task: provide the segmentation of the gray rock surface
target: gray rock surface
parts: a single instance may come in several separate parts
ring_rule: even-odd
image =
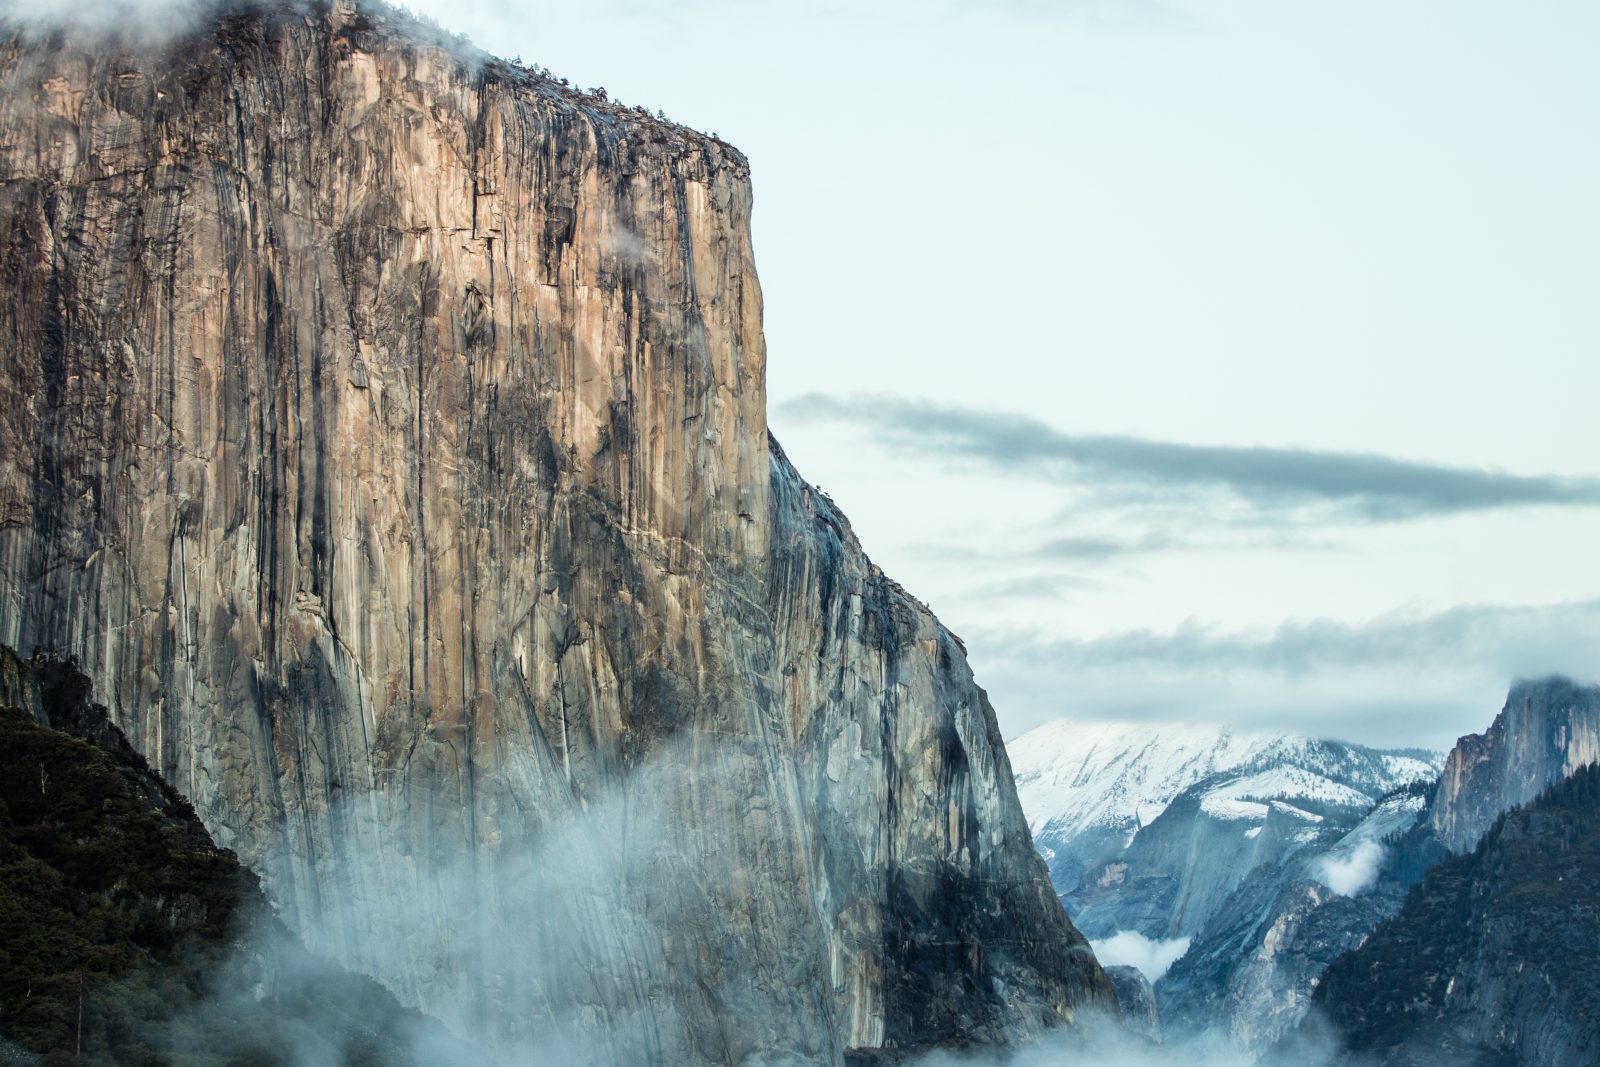
[[[993,714],[956,638],[868,561],[842,516],[799,477],[766,433],[761,293],[751,252],[749,165],[729,146],[493,60],[368,4],[264,9],[237,3],[187,37],[143,46],[65,36],[0,40],[0,641],[76,656],[133,744],[193,802],[214,836],[256,868],[284,916],[310,943],[455,1024],[582,1062],[837,1062],[845,1051],[1027,1036],[1110,999],[1109,984],[1060,908],[1030,844]]]
[[[1160,1024],[1156,996],[1153,988],[1147,977],[1136,968],[1125,965],[1106,966],[1105,972],[1115,989],[1121,1011],[1121,1018],[1124,1026],[1135,1033],[1154,1039],[1160,1039]]]
[[[1501,813],[1535,798],[1541,791],[1600,758],[1600,686],[1579,685],[1565,678],[1554,677],[1514,685],[1504,707],[1486,732],[1463,737],[1449,755],[1432,808],[1430,824],[1443,846],[1456,853],[1469,852]]]
[[[1500,958],[1513,961],[1508,973],[1486,977],[1496,966],[1485,957],[1483,972],[1463,977],[1479,988],[1471,997],[1445,997],[1461,1018],[1446,1024],[1407,1019],[1405,1004],[1429,1002],[1439,991],[1427,987],[1438,968],[1402,979],[1398,958],[1408,952],[1435,955],[1478,950],[1453,941],[1469,935],[1437,921],[1427,935],[1394,932],[1430,919],[1426,912],[1386,923],[1409,904],[1407,894],[1448,851],[1470,851],[1495,820],[1592,760],[1600,718],[1600,690],[1557,678],[1514,685],[1503,710],[1484,734],[1465,736],[1449,754],[1440,781],[1426,796],[1417,789],[1399,791],[1378,805],[1344,840],[1332,846],[1309,844],[1282,870],[1259,866],[1156,987],[1168,1037],[1220,1027],[1238,1047],[1261,1052],[1294,1029],[1319,997],[1325,977],[1345,987],[1333,1000],[1365,999],[1352,1026],[1358,1039],[1405,1039],[1383,1054],[1389,1063],[1434,1062],[1442,1055],[1502,1057],[1511,1027],[1497,1038],[1463,1021],[1477,1011],[1484,1018],[1520,1011],[1513,1029],[1539,1030],[1537,1013],[1495,991],[1508,982],[1532,997],[1519,978],[1532,943],[1515,948],[1502,913],[1482,933],[1506,938]],[[1377,962],[1358,987],[1351,987],[1345,951]],[[1568,1037],[1527,1039],[1571,1043],[1567,1023],[1550,1024]],[[1500,895],[1505,888],[1479,881],[1479,892]],[[1364,947],[1369,936],[1389,939],[1371,953]],[[1356,877],[1364,848],[1370,879]],[[1448,907],[1476,907],[1461,898]]]
[[[1284,864],[1257,865],[1195,936],[1186,952],[1155,986],[1165,1034],[1179,1040],[1207,1033],[1224,1035],[1231,1046],[1251,1052],[1266,1050],[1302,1021],[1325,969],[1341,954],[1360,945],[1376,924],[1398,911],[1409,883],[1404,877],[1407,840],[1425,817],[1427,783],[1416,783],[1381,800],[1355,827],[1341,831],[1334,822]]]
[[[1270,1047],[1303,1019],[1323,972],[1339,955],[1359,945],[1375,925],[1398,909],[1403,894],[1388,882],[1377,891],[1349,899],[1318,882],[1285,877],[1282,872],[1262,867],[1249,879],[1182,959],[1163,977],[1156,990],[1165,1035],[1176,1041],[1205,1034],[1222,1034],[1232,1047],[1255,1053]]]
[[[1340,742],[1295,738],[1277,742],[1239,766],[1206,775],[1159,809],[1159,814],[1129,834],[1122,849],[1088,869],[1076,885],[1056,885],[1080,929],[1094,939],[1130,930],[1150,939],[1196,938],[1258,866],[1288,872],[1309,848],[1330,846],[1363,821],[1379,798],[1407,782],[1432,779],[1438,759],[1426,753],[1380,751]],[[1061,841],[1042,835],[1054,852],[1084,855],[1073,841]]]

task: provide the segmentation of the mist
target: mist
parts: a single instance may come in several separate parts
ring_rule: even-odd
[[[750,811],[707,813],[693,767],[705,767],[711,745],[731,748],[718,762],[723,774],[764,773],[764,756],[743,745],[700,737],[673,741],[618,779],[577,789],[561,778],[549,793],[524,798],[505,818],[483,822],[479,839],[400,844],[369,793],[339,804],[327,813],[347,853],[337,875],[323,872],[315,908],[295,907],[284,879],[268,880],[279,908],[315,961],[254,936],[222,972],[205,1010],[227,1019],[231,1006],[254,995],[266,953],[275,997],[293,1004],[328,1000],[328,961],[375,977],[405,1005],[440,1020],[440,1027],[418,1025],[404,1036],[401,1061],[436,1067],[564,1065],[592,1067],[634,1062],[686,1062],[708,1054],[694,1042],[720,1041],[732,1062],[825,1063],[836,1052],[826,1026],[806,1026],[829,996],[818,952],[815,974],[800,962],[738,947],[763,937],[764,908],[806,906],[782,890],[755,895],[748,880],[758,872],[729,866],[730,818],[757,833],[762,820]],[[304,1046],[284,1063],[313,1067],[336,1064],[340,1046],[322,1028],[291,1036]],[[206,1027],[203,1018],[185,1023],[191,1032]],[[335,1022],[361,1014],[336,1010]]]
[[[113,33],[149,40],[180,32],[189,26],[213,0],[47,0],[0,0],[0,20],[9,21],[31,29],[73,29],[101,33]]]
[[[1349,854],[1331,854],[1320,859],[1318,863],[1318,878],[1329,888],[1343,896],[1356,896],[1372,886],[1376,881],[1381,870],[1386,854],[1384,847],[1376,840],[1363,840]]]
[[[1233,1048],[1221,1039],[1204,1037],[1167,1046],[1129,1033],[1113,1018],[1101,1016],[1082,1020],[1070,1030],[1064,1030],[1034,1044],[1012,1049],[941,1051],[913,1061],[913,1067],[1122,1067],[1253,1067],[1271,1062]],[[1332,1067],[1339,1053],[1332,1041],[1307,1034],[1296,1045],[1293,1067]]]
[[[1090,942],[1096,957],[1103,966],[1131,966],[1137,969],[1152,983],[1158,981],[1189,948],[1192,939],[1153,940],[1135,931],[1119,931],[1109,938]]]

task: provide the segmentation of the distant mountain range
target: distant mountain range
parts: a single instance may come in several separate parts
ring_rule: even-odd
[[[1462,738],[1448,756],[1283,735],[1248,735],[1213,727],[1054,722],[1014,740],[1010,748],[1023,807],[1062,900],[1105,964],[1134,963],[1153,981],[1160,1033],[1170,1042],[1206,1035],[1253,1053],[1277,1049],[1264,1063],[1313,1062],[1308,1051],[1393,1067],[1442,1061],[1482,1064],[1600,1063],[1600,1058],[1572,1059],[1572,1050],[1600,1046],[1600,1024],[1588,992],[1600,965],[1600,943],[1589,936],[1600,908],[1593,890],[1593,764],[1600,755],[1600,688],[1552,678],[1515,685],[1488,731]]]
[[[1600,812],[1600,688],[1554,678],[1517,685],[1487,732],[1462,738],[1451,754],[1422,826],[1398,850],[1414,870],[1417,847],[1452,853],[1429,867],[1395,914],[1327,969],[1313,994],[1313,1016],[1302,1030],[1314,1032],[1316,1048],[1326,1048],[1331,1038],[1344,1063],[1373,1067],[1421,1067],[1445,1063],[1492,1067],[1600,1065]],[[1273,1063],[1301,1060],[1292,1043]]]
[[[1073,919],[1089,937],[1103,939],[1130,932],[1155,941],[1194,937],[1253,869],[1264,863],[1278,865],[1310,843],[1323,841],[1331,847],[1357,826],[1381,798],[1406,784],[1436,779],[1443,755],[1420,750],[1387,750],[1286,734],[1245,734],[1221,727],[1061,721],[1043,725],[1008,744],[1018,789],[1034,840]]]

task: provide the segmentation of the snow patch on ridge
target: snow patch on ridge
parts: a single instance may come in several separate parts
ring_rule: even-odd
[[[1373,798],[1355,789],[1303,768],[1291,766],[1280,766],[1227,783],[1209,792],[1206,799],[1271,801],[1306,800],[1350,808],[1363,809],[1371,805]]]
[[[1268,813],[1268,805],[1260,802],[1242,800],[1227,796],[1208,795],[1201,801],[1201,809],[1205,814],[1224,821],[1263,821]]]
[[[1370,888],[1377,880],[1387,855],[1385,843],[1411,829],[1425,810],[1426,800],[1422,794],[1404,794],[1383,800],[1352,830],[1315,863],[1313,873],[1317,880],[1335,892],[1345,896],[1356,896]]]
[[[1113,833],[1125,849],[1136,834],[1159,818],[1179,795],[1209,779],[1240,775],[1203,791],[1202,805],[1207,814],[1230,821],[1265,819],[1270,803],[1366,809],[1374,796],[1409,781],[1435,778],[1443,758],[1429,754],[1387,753],[1285,734],[1248,734],[1217,726],[1072,721],[1064,719],[1050,722],[1011,740],[1007,745],[1021,802],[1036,841],[1069,842],[1087,833]],[[1364,757],[1367,761],[1363,781],[1349,777]],[[1311,811],[1297,810],[1291,813],[1316,822]]]
[[[1021,801],[1033,834],[1071,837],[1090,829],[1138,830],[1156,820],[1176,796],[1206,777],[1243,766],[1270,749],[1291,740],[1281,736],[1240,734],[1226,728],[1202,726],[1152,726],[1138,723],[1084,723],[1058,719],[1014,739],[1007,745]]]

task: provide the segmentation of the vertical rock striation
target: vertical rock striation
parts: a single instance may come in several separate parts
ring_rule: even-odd
[[[953,636],[867,561],[842,517],[794,472],[766,433],[761,298],[750,246],[748,164],[730,147],[468,51],[379,7],[234,5],[164,46],[12,35],[0,52],[0,642],[76,656],[135,747],[194,803],[214,836],[256,868],[286,919],[312,942],[457,1023],[593,1058],[734,1064],[765,1055],[834,1063],[846,1051],[1028,1034],[1110,997],[1108,984],[1057,904],[1023,823],[993,715]]]
[[[1196,934],[1185,953],[1157,983],[1156,992],[1165,1036],[1180,1039],[1208,1033],[1223,1036],[1237,1049],[1257,1054],[1271,1047],[1301,1022],[1325,970],[1337,957],[1358,946],[1379,923],[1398,911],[1413,880],[1407,877],[1425,834],[1426,798],[1434,784],[1419,780],[1386,796],[1354,827],[1344,831],[1337,818],[1328,818],[1315,836],[1280,865],[1256,865]]]
[[[1469,852],[1502,813],[1533,799],[1548,786],[1560,781],[1582,767],[1600,760],[1600,686],[1582,686],[1563,678],[1555,677],[1513,685],[1504,707],[1486,732],[1462,737],[1448,756],[1432,806],[1429,823],[1442,844],[1455,853]]]

